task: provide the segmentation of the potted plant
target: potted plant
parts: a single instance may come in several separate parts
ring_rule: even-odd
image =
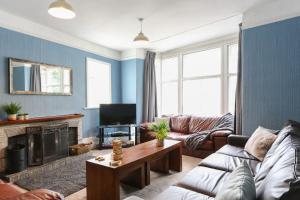
[[[150,130],[155,132],[157,141],[157,146],[160,147],[164,146],[164,139],[167,137],[169,129],[168,124],[166,121],[161,121],[160,123],[156,124],[157,123],[152,124],[149,128]]]
[[[15,120],[17,119],[17,115],[21,109],[22,108],[20,104],[12,102],[9,104],[7,104],[3,106],[3,110],[5,111],[8,116],[8,120]]]

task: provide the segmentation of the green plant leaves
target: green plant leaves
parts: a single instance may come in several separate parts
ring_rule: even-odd
[[[21,105],[17,103],[12,102],[9,104],[2,105],[4,106],[2,107],[4,111],[8,114],[18,114],[22,107]]]
[[[157,124],[155,123],[151,125],[150,124],[149,130],[150,130],[156,133],[156,137],[158,140],[162,140],[166,138],[168,134],[169,129],[167,121],[163,121]]]

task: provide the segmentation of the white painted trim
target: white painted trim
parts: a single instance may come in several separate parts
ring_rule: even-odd
[[[96,109],[99,107],[93,107],[88,105],[88,100],[89,96],[88,91],[89,84],[88,79],[88,71],[89,73],[88,65],[88,61],[92,61],[100,64],[104,64],[109,66],[109,84],[110,90],[109,88],[110,94],[109,92],[110,98],[110,102],[112,102],[112,72],[111,64],[106,62],[105,62],[95,59],[87,57],[86,58],[86,107],[83,109]]]
[[[128,50],[122,51],[121,56],[121,60],[123,61],[133,59],[145,59],[146,50],[144,49],[130,49]]]
[[[116,50],[81,39],[73,36],[69,34],[58,31],[41,24],[36,23],[27,19],[12,14],[2,10],[0,10],[0,27],[1,27],[18,32],[43,39],[75,48],[92,53],[109,58],[117,60],[121,60],[121,52]]]
[[[225,36],[202,42],[189,45],[175,49],[161,53],[161,57],[162,59],[176,56],[181,53],[183,54],[187,54],[195,52],[202,51],[219,47],[219,46],[227,44],[236,43],[238,42],[238,34],[232,34]]]
[[[252,8],[244,13],[243,18],[243,29],[253,28],[254,27],[268,24],[300,16],[300,1],[298,0],[273,0],[265,3]]]

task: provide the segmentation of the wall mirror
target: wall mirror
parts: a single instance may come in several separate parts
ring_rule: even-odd
[[[11,58],[9,60],[9,90],[10,94],[27,94],[50,95],[72,95],[72,68],[35,62],[17,59]]]

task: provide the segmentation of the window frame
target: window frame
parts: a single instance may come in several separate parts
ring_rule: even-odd
[[[156,83],[160,85],[160,91],[157,92],[160,94],[160,106],[158,109],[160,115],[164,115],[164,113],[161,113],[162,109],[162,83],[163,85],[162,76],[163,78],[162,69],[162,63],[164,59],[173,58],[177,57],[178,61],[178,108],[177,112],[179,115],[183,114],[183,82],[186,80],[196,80],[213,78],[217,77],[221,79],[220,83],[221,85],[221,100],[220,98],[221,106],[220,114],[224,114],[229,111],[229,77],[238,75],[235,73],[229,73],[229,47],[238,43],[238,38],[235,36],[228,38],[223,38],[206,42],[204,43],[193,45],[169,51],[161,54],[159,70],[160,70],[160,82]],[[200,76],[188,78],[184,78],[183,73],[183,59],[184,55],[219,48],[220,48],[221,52],[221,75],[210,75]]]
[[[86,105],[85,109],[99,109],[99,105],[98,106],[98,107],[93,106],[89,105],[88,106],[89,100],[89,89],[88,91],[89,85],[88,77],[89,71],[88,62],[90,61],[98,63],[102,65],[107,65],[109,68],[109,99],[111,104],[112,102],[112,79],[111,74],[112,76],[112,70],[111,63],[106,62],[91,58],[87,57],[86,58],[86,65],[85,70],[86,68],[86,77],[85,75],[86,81]],[[98,103],[100,104],[102,102]]]

